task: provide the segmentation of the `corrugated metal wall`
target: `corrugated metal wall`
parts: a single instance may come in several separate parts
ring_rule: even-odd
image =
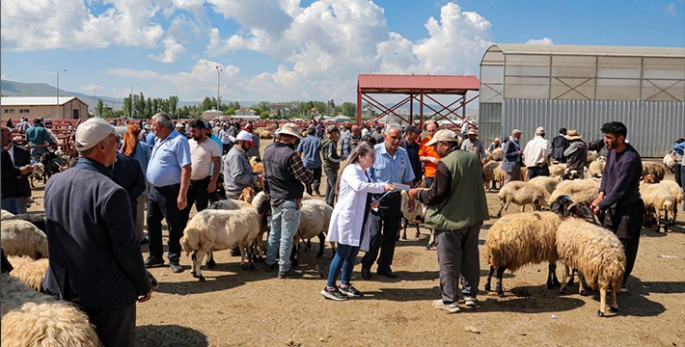
[[[482,139],[487,145],[496,137],[507,135],[512,129],[517,128],[523,132],[522,140],[523,144],[533,138],[536,127],[543,126],[546,130],[548,140],[557,135],[559,128],[577,129],[585,141],[596,140],[601,134],[600,128],[603,123],[610,121],[621,121],[629,128],[627,138],[643,157],[662,157],[672,149],[675,140],[685,136],[685,102],[602,101],[580,100],[518,99],[505,99],[503,104],[481,104],[479,121],[486,127],[482,131]],[[501,107],[501,128],[497,130],[497,107]]]
[[[498,137],[502,137],[504,131],[502,127],[502,103],[481,103],[479,106],[479,114],[478,123],[480,138],[485,144],[486,149],[493,140]]]

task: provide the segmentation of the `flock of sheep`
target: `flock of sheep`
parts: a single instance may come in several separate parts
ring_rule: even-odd
[[[505,270],[515,271],[528,264],[549,262],[547,285],[551,288],[561,284],[561,291],[573,281],[572,271],[579,271],[580,294],[585,294],[584,284],[591,288],[599,288],[601,300],[598,316],[605,315],[607,290],[611,292],[610,310],[617,311],[616,293],[620,290],[625,268],[625,256],[620,242],[613,233],[600,227],[588,206],[597,196],[605,161],[603,157],[591,154],[585,174],[586,179],[573,179],[562,164],[550,165],[550,177],[537,177],[529,181],[516,181],[501,187],[498,194],[501,204],[498,214],[499,218],[488,231],[485,254],[490,270],[484,289],[490,291],[491,276],[496,272],[497,279],[496,292],[503,296],[502,277]],[[99,341],[86,316],[71,304],[39,292],[49,264],[44,215],[30,214],[15,216],[2,210],[2,248],[14,268],[11,274],[2,274],[2,346],[29,346],[48,341],[63,345],[99,346]],[[268,230],[269,198],[264,194],[247,188],[238,200],[225,200],[214,203],[190,220],[181,239],[181,247],[192,260],[191,275],[205,282],[201,269],[204,258],[209,258],[204,265],[211,269],[215,264],[212,252],[240,247],[242,268],[254,268],[253,260],[260,260],[264,252],[264,235]],[[640,190],[646,209],[647,221],[656,220],[658,232],[662,226],[661,213],[665,213],[664,231],[669,221],[668,212],[673,212],[671,223],[675,222],[677,207],[683,200],[683,191],[675,182],[663,179],[669,167],[665,164],[644,162]],[[323,202],[305,194],[302,203],[300,224],[297,231],[292,259],[296,266],[299,242],[318,237],[320,242],[317,258],[323,255],[325,236],[333,209]],[[487,154],[491,161],[484,166],[484,184],[487,189],[493,180],[502,184],[504,175],[500,168],[501,149]],[[408,197],[403,193],[402,213],[408,224],[420,224],[423,220],[425,206],[418,202],[412,212],[408,212]],[[511,203],[521,206],[521,212],[500,217]],[[565,266],[561,283],[556,278],[556,261]],[[251,164],[258,173],[262,164],[252,160]],[[525,205],[532,205],[533,211],[525,212]],[[157,281],[148,273],[154,288]],[[543,213],[542,208],[552,209]]]

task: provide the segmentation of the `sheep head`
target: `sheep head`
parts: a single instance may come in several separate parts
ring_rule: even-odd
[[[643,182],[647,184],[661,183],[660,182],[660,180],[653,174],[648,174],[643,177]]]
[[[244,201],[249,203],[253,203],[252,202],[256,194],[254,189],[248,187],[244,189],[239,197],[238,200]]]
[[[268,195],[262,191],[262,192],[257,193],[254,197],[252,201],[252,205],[257,211],[260,215],[265,215],[270,209],[271,208],[270,203],[270,199],[269,195]]]

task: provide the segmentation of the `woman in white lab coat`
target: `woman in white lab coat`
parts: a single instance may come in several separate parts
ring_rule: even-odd
[[[330,265],[327,285],[320,293],[327,299],[342,301],[350,297],[358,297],[364,295],[350,284],[350,277],[355,264],[356,257],[359,250],[368,251],[370,237],[364,227],[368,209],[371,205],[369,192],[376,194],[393,189],[392,185],[384,183],[372,183],[366,170],[374,165],[375,157],[374,148],[367,143],[361,142],[351,154],[337,182],[336,189],[338,196],[338,201],[333,211],[326,241],[338,243],[337,251]],[[337,276],[342,271],[340,287],[336,286]]]

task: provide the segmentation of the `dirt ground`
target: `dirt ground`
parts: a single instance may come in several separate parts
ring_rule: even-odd
[[[304,251],[300,253],[300,268],[306,272],[302,279],[278,280],[275,272],[265,273],[260,263],[256,271],[241,270],[238,257],[230,257],[227,251],[215,252],[216,268],[202,271],[207,280],[201,283],[190,275],[190,257],[181,257],[184,273],[174,274],[166,267],[150,269],[160,283],[150,302],[137,305],[137,346],[502,346],[685,346],[685,213],[680,213],[676,223],[667,234],[643,229],[636,266],[627,284],[629,292],[618,295],[619,313],[603,318],[597,317],[599,294],[593,291],[590,296],[579,296],[577,287],[567,288],[565,296],[545,287],[547,264],[530,265],[513,274],[506,272],[503,282],[506,298],[482,290],[488,268],[483,256],[488,229],[494,222],[499,203],[496,193],[488,192],[487,196],[491,219],[484,224],[479,236],[481,277],[477,308],[450,314],[432,307],[431,301],[440,298],[436,249],[426,250],[428,231],[422,228],[419,238],[415,237],[416,227],[407,228],[408,239],[398,241],[393,267],[400,279],[393,280],[374,274],[370,280],[361,280],[360,266],[355,267],[353,284],[366,295],[362,298],[339,302],[325,300],[319,293],[325,285],[325,279],[320,278],[309,255]],[[326,276],[332,252],[327,244],[324,258],[315,260]],[[33,192],[41,205],[30,210],[42,210],[42,188]],[[507,213],[517,213],[517,207],[512,205]],[[313,254],[318,250],[318,242],[313,242]],[[143,256],[147,258],[147,247],[143,247]]]

